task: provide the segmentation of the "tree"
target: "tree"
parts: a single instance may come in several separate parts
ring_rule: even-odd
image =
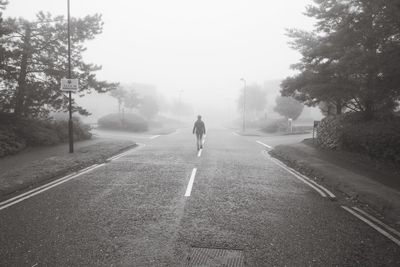
[[[304,105],[299,102],[295,99],[291,97],[282,97],[278,96],[276,99],[276,105],[274,109],[274,111],[285,117],[287,119],[291,119],[296,120],[301,114],[303,110],[304,106]]]
[[[5,9],[8,3],[8,1],[2,0],[0,0],[0,38],[4,35],[8,33],[8,30],[4,27],[3,22],[2,14],[2,10],[6,10]],[[4,65],[5,56],[6,54],[6,49],[2,46],[4,45],[0,45],[0,66],[2,66]],[[0,67],[0,73],[1,75],[1,70],[2,68]],[[0,81],[1,82],[1,79]],[[1,87],[1,84],[0,85]]]
[[[245,95],[246,93],[246,114],[251,116],[255,119],[259,113],[263,112],[267,104],[266,91],[262,89],[262,87],[256,84],[252,85],[248,86],[247,85]],[[244,89],[239,96],[237,103],[238,110],[242,112],[243,112],[244,104]]]
[[[157,102],[155,98],[151,96],[145,96],[140,100],[139,111],[142,115],[148,119],[152,119],[153,118],[157,115],[159,111],[159,107]]]
[[[125,98],[127,94],[127,91],[122,87],[118,86],[118,87],[110,91],[110,96],[111,96],[117,99],[118,105],[118,112],[121,113],[121,108]]]
[[[141,98],[140,100],[138,96],[138,95],[135,90],[131,89],[132,90],[127,91],[127,93],[125,96],[124,102],[124,106],[129,109],[137,108],[142,102]]]
[[[400,6],[396,0],[378,0],[374,1],[364,0],[353,1],[335,0],[314,0],[315,4],[307,8],[306,15],[317,20],[316,27],[313,32],[307,32],[296,30],[289,31],[289,37],[293,38],[292,47],[300,51],[303,57],[300,62],[292,67],[301,72],[297,75],[286,79],[282,84],[282,95],[292,96],[308,105],[314,105],[322,101],[335,105],[337,112],[341,112],[343,105],[350,110],[362,111],[367,119],[373,117],[377,112],[390,111],[394,110],[400,97],[400,70],[397,65],[400,60]]]
[[[10,29],[10,33],[3,35],[0,39],[2,46],[9,51],[5,63],[1,66],[2,70],[1,76],[6,86],[0,93],[0,111],[7,112],[13,112],[17,118],[24,117],[34,117],[47,116],[50,111],[66,111],[68,107],[68,99],[60,89],[60,80],[67,76],[68,59],[67,46],[67,26],[64,17],[60,16],[54,17],[48,13],[39,12],[35,21],[30,21],[22,19],[8,19],[4,21],[5,26]],[[93,90],[101,93],[106,92],[116,87],[116,84],[97,80],[94,72],[100,70],[100,66],[85,63],[82,58],[82,52],[86,50],[84,42],[95,38],[95,36],[101,33],[103,24],[100,15],[87,16],[81,19],[71,18],[71,48],[72,78],[79,78],[79,94],[83,95]],[[87,111],[73,102],[73,110],[83,115],[89,115]]]

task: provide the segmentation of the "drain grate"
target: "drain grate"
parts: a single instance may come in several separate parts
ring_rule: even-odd
[[[244,267],[244,256],[243,251],[239,250],[231,250],[211,248],[192,247],[190,255],[187,259],[184,266],[189,267]]]

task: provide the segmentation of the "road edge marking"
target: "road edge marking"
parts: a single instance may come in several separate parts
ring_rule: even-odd
[[[200,149],[198,152],[197,157],[201,157],[202,151],[204,149]]]
[[[387,238],[392,241],[397,245],[400,246],[400,240],[399,240],[383,229],[366,218],[354,211],[350,208],[346,206],[341,206],[342,208],[354,216],[368,225],[381,234]]]
[[[190,178],[185,194],[185,197],[189,197],[191,194],[192,189],[196,173],[197,172],[197,168],[193,168]]]
[[[270,156],[265,154],[266,152],[267,151],[262,151],[263,155],[269,159],[277,165],[289,172],[297,178],[300,178],[301,181],[305,182],[313,188],[315,189],[315,187],[323,192],[326,196],[322,196],[324,197],[328,196],[332,200],[336,199],[336,196],[328,189],[314,181],[308,177],[295,170],[294,169],[287,166],[282,162],[277,159],[273,158]]]
[[[48,184],[41,186],[43,187],[36,188],[32,190],[18,196],[14,197],[14,201],[8,200],[5,201],[0,203],[0,210],[2,210],[14,205],[22,201],[32,197],[48,190],[59,185],[76,178],[84,174],[94,170],[105,165],[105,163],[101,163],[103,164],[97,164],[93,165],[85,170],[71,175],[71,174],[56,180]]]
[[[153,139],[160,137],[162,135],[155,135],[148,138]]]
[[[259,145],[260,144],[269,149],[273,149],[273,147],[266,144],[258,140],[256,141]]]
[[[396,235],[396,236],[400,238],[400,232],[399,232],[395,229],[389,226],[373,216],[364,211],[357,207],[352,207],[353,210],[355,210],[363,215],[369,219],[385,228],[389,231]]]

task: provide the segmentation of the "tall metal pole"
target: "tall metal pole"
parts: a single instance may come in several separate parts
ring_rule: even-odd
[[[244,78],[240,78],[242,79],[240,80],[244,82],[244,87],[243,91],[244,89],[243,96],[243,131],[244,133],[246,129],[245,125],[245,121],[246,105],[246,80]]]
[[[73,153],[74,151],[73,134],[73,130],[72,111],[72,93],[70,90],[69,95],[69,124],[68,122],[69,130],[69,153]],[[70,0],[67,0],[68,15],[68,23],[67,21],[68,28],[67,33],[68,31],[68,79],[71,79],[71,45],[70,26]]]

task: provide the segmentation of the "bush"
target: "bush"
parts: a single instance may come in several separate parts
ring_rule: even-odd
[[[8,125],[6,127],[2,126],[0,128],[0,157],[1,157],[17,153],[22,150],[26,147],[26,141],[18,136],[16,133],[15,129],[11,127],[7,127]]]
[[[384,117],[369,121],[363,121],[361,115],[357,113],[348,113],[343,115],[329,117],[322,120],[317,129],[317,142],[321,147],[331,149],[340,149],[367,155],[371,158],[391,162],[400,167],[400,117]]]
[[[269,123],[261,129],[263,131],[267,133],[285,132],[288,131],[288,124],[286,120],[287,119],[278,119],[280,120],[275,120]]]
[[[22,150],[28,146],[34,146],[53,145],[68,141],[68,121],[65,120],[61,121],[57,121],[49,119],[47,120],[32,120],[24,119],[18,122],[17,122],[9,116],[4,114],[0,114],[0,120],[1,124],[0,129],[0,157],[14,154]],[[89,126],[82,124],[78,118],[73,118],[74,122],[74,141],[90,139],[91,135]]]
[[[98,124],[100,128],[108,129],[113,130],[126,130],[134,132],[143,132],[148,130],[148,123],[144,118],[139,115],[131,113],[123,114],[114,113],[104,116],[98,120]]]

